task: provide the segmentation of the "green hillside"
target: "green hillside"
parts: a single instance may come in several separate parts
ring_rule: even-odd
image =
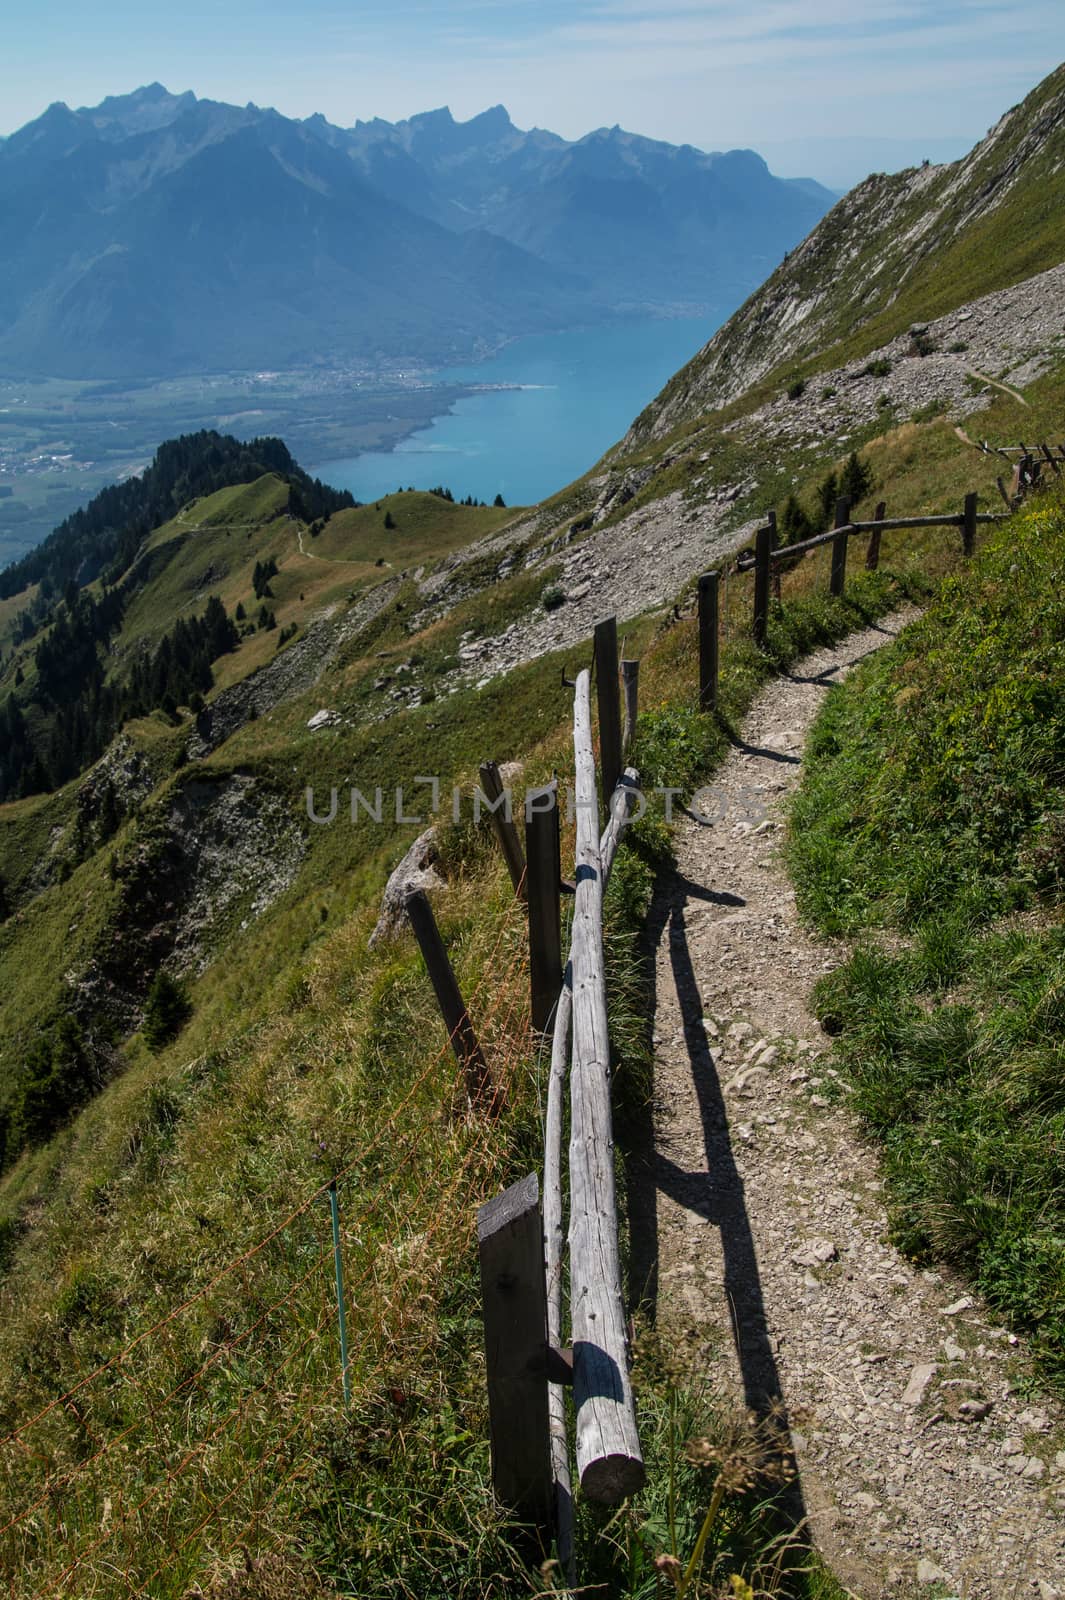
[[[864,269],[837,271],[833,214],[766,287],[817,298],[797,345],[757,296],[605,460],[542,506],[522,513],[405,491],[363,507],[337,504],[267,441],[181,446],[146,485],[69,527],[0,604],[0,740],[19,753],[0,825],[0,1565],[17,1600],[45,1593],[186,1600],[470,1600],[561,1591],[554,1557],[492,1506],[473,1223],[477,1203],[541,1163],[544,1063],[530,1036],[525,922],[486,824],[441,816],[434,906],[500,1096],[495,1115],[470,1114],[423,967],[407,934],[368,947],[387,875],[428,821],[426,774],[468,799],[480,762],[518,760],[518,787],[570,770],[572,670],[591,650],[570,558],[595,551],[588,590],[620,573],[619,630],[642,668],[635,759],[649,781],[695,787],[736,739],[754,691],[808,651],[912,600],[931,600],[928,617],[831,700],[796,817],[795,876],[809,917],[858,946],[816,1000],[862,1112],[882,1140],[903,1244],[962,1266],[1057,1371],[1061,1345],[1061,1046],[1062,510],[1047,500],[1001,526],[966,572],[956,537],[914,528],[886,534],[878,572],[852,564],[844,601],[826,595],[822,555],[788,569],[762,651],[750,642],[751,577],[723,583],[720,715],[699,713],[693,585],[712,537],[739,542],[772,505],[785,531],[829,517],[844,473],[859,474],[858,509],[886,500],[892,515],[955,511],[970,490],[996,509],[1001,463],[971,441],[1062,438],[1065,356],[1050,330],[1014,384],[1004,362],[989,381],[909,349],[863,372],[868,340],[930,313],[1062,261],[1035,196],[1055,193],[1060,70],[966,164],[864,185],[844,205],[863,227]],[[638,1317],[635,1377],[650,1484],[616,1516],[577,1507],[581,1586],[610,1596],[657,1597],[691,1556],[690,1600],[842,1600],[814,1556],[772,1543],[782,1468]],[[647,979],[641,941],[656,875],[670,860],[669,830],[652,813],[622,848],[606,906],[620,1183],[650,1101]],[[348,1291],[352,1404],[341,1388],[328,1190],[335,1178]],[[666,547],[691,559],[673,594],[644,592]],[[822,379],[844,349],[860,351],[845,409]],[[928,226],[899,301],[899,223]],[[350,788],[384,793],[381,821],[351,820]],[[702,381],[728,357],[741,371],[726,396]]]
[[[858,939],[850,961],[817,986],[817,1009],[827,1029],[840,1035],[837,1051],[859,1111],[883,1143],[894,1196],[896,1233],[909,1253],[962,1265],[1012,1325],[1028,1329],[1059,1382],[1065,1369],[1065,1047],[1063,898],[1065,894],[1065,607],[1065,504],[1060,497],[998,531],[970,572],[949,582],[918,624],[834,691],[815,732],[792,822],[790,857],[803,911],[825,932]]]

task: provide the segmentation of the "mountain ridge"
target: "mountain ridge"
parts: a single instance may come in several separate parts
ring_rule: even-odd
[[[0,201],[10,223],[0,244],[0,367],[15,375],[113,378],[398,359],[435,365],[478,354],[520,334],[575,326],[629,312],[673,314],[679,305],[724,310],[763,277],[767,266],[808,230],[833,197],[747,164],[745,185],[729,182],[729,159],[667,146],[616,130],[600,130],[573,144],[543,130],[519,131],[501,105],[459,124],[443,109],[391,125],[378,120],[341,130],[319,116],[294,121],[269,108],[231,106],[153,85],[74,111],[59,101],[0,144]],[[642,225],[656,207],[654,236]]]

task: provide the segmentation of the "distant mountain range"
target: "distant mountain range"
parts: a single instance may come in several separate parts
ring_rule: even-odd
[[[434,362],[465,358],[508,338],[626,314],[722,313],[736,305],[830,208],[835,196],[809,179],[776,179],[753,151],[708,154],[605,128],[572,143],[544,130],[519,131],[500,105],[462,124],[440,109],[394,124],[375,119],[344,130],[317,116],[299,122],[253,106],[233,107],[153,85],[74,112],[59,102],[0,144],[0,369],[15,375],[125,378],[403,358]]]

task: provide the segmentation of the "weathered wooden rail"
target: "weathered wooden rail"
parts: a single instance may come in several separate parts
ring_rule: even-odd
[[[517,896],[527,905],[531,1017],[534,1039],[550,1052],[545,1109],[543,1183],[532,1173],[478,1209],[478,1224],[494,1486],[500,1501],[536,1525],[553,1529],[560,1562],[572,1582],[573,1486],[567,1394],[571,1394],[577,1477],[586,1498],[615,1505],[642,1487],[645,1476],[631,1382],[615,1188],[608,1005],[604,951],[603,898],[638,789],[638,773],[622,764],[636,725],[639,662],[619,661],[614,617],[595,625],[594,653],[602,792],[609,803],[601,820],[592,726],[592,673],[582,669],[572,686],[576,837],[574,883],[561,878],[559,790],[556,780],[526,793],[524,850],[495,763],[480,767],[482,794]],[[884,533],[911,528],[958,529],[965,556],[973,554],[977,527],[1002,520],[1004,513],[980,513],[976,493],[969,493],[957,514],[889,518],[882,502],[871,520],[852,520],[846,496],[837,501],[833,528],[791,545],[779,546],[775,515],[757,531],[753,551],[741,553],[731,571],[754,574],[752,632],[762,645],[782,570],[824,544],[832,546],[830,592],[844,594],[849,541],[868,534],[865,567],[877,569]],[[409,908],[465,1078],[471,1109],[495,1108],[496,1091],[423,895],[415,895]],[[710,572],[698,582],[699,707],[717,711],[720,640],[720,573]],[[571,943],[562,959],[561,895],[573,895]],[[567,1249],[571,1343],[564,1346]],[[562,1162],[568,1104],[569,1162]]]
[[[494,1487],[499,1500],[537,1525],[553,1527],[560,1560],[569,1572],[573,1553],[573,1517],[567,1393],[572,1393],[577,1478],[587,1499],[615,1505],[641,1487],[645,1477],[631,1383],[615,1185],[608,1008],[603,928],[603,898],[637,792],[638,774],[620,767],[637,722],[638,662],[618,662],[616,622],[608,617],[595,628],[596,699],[605,817],[601,822],[592,722],[592,673],[582,669],[573,686],[575,861],[573,885],[562,883],[559,856],[560,812],[557,782],[527,792],[524,851],[508,818],[498,769],[489,761],[480,770],[492,822],[517,895],[526,898],[529,934],[531,1018],[534,1038],[550,1050],[542,1189],[533,1173],[479,1209],[478,1225]],[[410,917],[435,980],[454,1049],[466,1072],[472,1108],[483,1102],[487,1070],[449,967],[441,980],[441,944],[425,926],[426,901],[412,896]],[[571,942],[563,965],[560,940],[560,893],[570,891],[573,899]],[[571,1339],[563,1344],[567,1253]],[[563,1162],[568,1080],[569,1168]]]
[[[731,569],[737,573],[754,572],[752,635],[756,643],[764,646],[770,614],[770,597],[773,574],[793,564],[794,560],[824,545],[831,545],[832,554],[829,584],[830,593],[840,598],[845,592],[848,543],[854,536],[870,535],[865,564],[867,571],[878,568],[883,534],[894,530],[924,528],[956,528],[961,532],[963,554],[968,557],[973,554],[977,526],[1003,521],[1010,512],[978,512],[978,494],[968,493],[960,512],[919,517],[888,517],[882,502],[872,520],[851,520],[850,502],[844,495],[837,502],[833,528],[784,546],[776,544],[776,518],[772,514],[767,524],[756,531],[753,551],[741,552]],[[707,704],[701,689],[701,703]]]

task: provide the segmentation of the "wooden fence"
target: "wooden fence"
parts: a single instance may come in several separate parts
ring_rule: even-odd
[[[637,722],[638,662],[618,662],[616,621],[610,616],[595,627],[594,652],[602,795],[610,800],[602,818],[592,735],[592,673],[582,669],[573,687],[576,841],[573,882],[561,879],[558,782],[526,792],[524,849],[496,763],[482,764],[480,788],[517,896],[527,904],[532,1028],[540,1049],[550,1048],[542,1185],[534,1172],[480,1208],[477,1216],[494,1486],[499,1501],[538,1527],[553,1529],[563,1570],[572,1579],[573,1529],[571,1430],[581,1491],[589,1500],[615,1505],[640,1488],[645,1477],[630,1379],[614,1176],[608,1017],[603,935],[603,898],[638,789],[638,773],[622,763]],[[833,528],[790,546],[778,546],[774,513],[730,570],[754,573],[752,634],[762,645],[781,569],[826,543],[832,545],[830,592],[844,594],[849,541],[868,534],[865,567],[877,569],[883,534],[906,528],[957,528],[965,556],[973,553],[977,526],[1001,520],[1006,513],[979,513],[976,493],[969,493],[958,514],[889,518],[882,503],[870,521],[852,521],[846,496],[837,502]],[[407,902],[410,921],[423,953],[473,1107],[492,1112],[497,1094],[425,896],[418,890]],[[718,572],[710,572],[698,580],[699,707],[717,711],[720,624]],[[560,908],[564,893],[574,898],[570,948],[563,961]],[[570,1346],[563,1344],[567,1192]],[[570,1122],[568,1187],[564,1181],[562,1154],[568,1078]],[[572,1394],[573,1427],[568,1416],[566,1393]]]
[[[963,554],[967,557],[973,553],[977,526],[1004,520],[1011,512],[983,513],[978,511],[978,494],[966,493],[960,513],[919,517],[887,518],[885,503],[878,504],[873,520],[851,521],[849,500],[845,495],[837,501],[833,528],[789,545],[778,545],[775,513],[770,513],[766,525],[756,531],[753,551],[741,553],[731,570],[740,573],[754,571],[752,635],[757,644],[764,645],[770,611],[770,595],[773,575],[807,553],[826,544],[831,544],[830,593],[841,598],[845,591],[849,541],[856,536],[869,535],[865,564],[866,570],[876,570],[879,564],[882,534],[895,530],[919,528],[955,528],[960,531]],[[713,689],[707,688],[707,704],[716,704],[716,675]],[[700,637],[703,631],[702,608],[700,604]],[[710,629],[713,620],[708,615],[705,626]]]

